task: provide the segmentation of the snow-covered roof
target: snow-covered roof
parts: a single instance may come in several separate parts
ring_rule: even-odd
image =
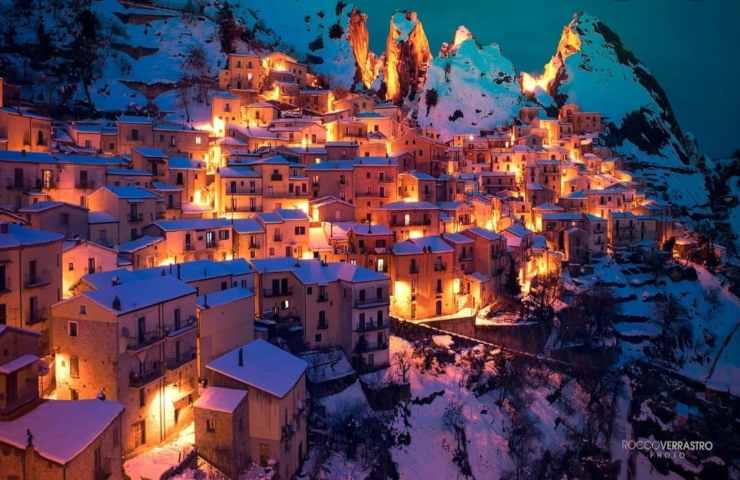
[[[578,221],[583,219],[583,214],[579,212],[568,212],[564,211],[560,212],[543,213],[543,221]]]
[[[168,191],[179,191],[183,190],[183,186],[176,185],[164,182],[159,181],[155,181],[151,183],[154,190],[165,192]]]
[[[261,175],[252,168],[248,166],[244,165],[234,165],[230,166],[219,168],[219,175],[223,178],[237,178],[244,177],[261,178]]]
[[[387,203],[379,208],[389,210],[435,210],[439,208],[437,206],[429,202],[420,201],[414,202],[408,202],[399,201],[395,202],[391,202]]]
[[[428,236],[415,239],[410,239],[395,244],[392,249],[395,255],[411,255],[423,253],[424,249],[431,249],[431,253],[449,253],[454,252],[453,248],[443,240],[440,236],[435,235],[433,236]]]
[[[116,120],[120,123],[141,124],[152,124],[152,119],[146,116],[128,115],[122,115]]]
[[[237,233],[241,234],[254,233],[264,233],[264,229],[260,223],[254,218],[248,219],[242,219],[234,220],[233,225],[233,230]]]
[[[87,210],[86,208],[78,205],[69,204],[64,202],[56,201],[40,201],[18,210],[19,213],[36,213],[44,211],[63,206],[66,206],[82,210]]]
[[[460,233],[442,233],[442,238],[448,242],[455,243],[472,243],[473,241],[472,239]]]
[[[188,295],[197,293],[194,288],[172,276],[161,275],[157,277],[135,281],[84,292],[82,296],[91,300],[100,306],[117,315],[121,315],[144,308]],[[120,304],[114,306],[116,298]]]
[[[411,171],[409,172],[404,172],[403,175],[407,175],[413,177],[418,180],[423,180],[432,181],[436,178],[427,173],[418,171]]]
[[[303,210],[299,209],[276,209],[276,213],[285,221],[296,220],[309,220],[308,216]]]
[[[24,451],[28,443],[27,431],[33,435],[33,444],[37,453],[48,460],[61,464],[66,464],[75,458],[97,438],[123,411],[123,406],[116,402],[95,399],[70,401],[64,400],[51,400],[45,401],[29,412],[12,420],[0,422],[0,440]]]
[[[126,168],[108,168],[107,173],[110,177],[111,175],[116,176],[143,176],[150,177],[154,175],[150,172],[140,169]]]
[[[25,246],[37,245],[57,241],[61,241],[65,236],[59,233],[36,229],[31,228],[17,224],[11,223],[7,223],[8,233],[0,233],[0,248],[11,248]]]
[[[166,158],[167,154],[162,150],[158,148],[154,147],[142,146],[138,146],[133,148],[134,152],[148,158]]]
[[[119,198],[130,200],[139,200],[157,198],[156,194],[148,190],[138,186],[120,186],[108,185],[103,187]]]
[[[29,354],[25,354],[17,357],[1,365],[0,366],[0,374],[8,375],[25,367],[34,363],[40,359],[37,355]]]
[[[313,284],[326,284],[340,280],[350,282],[362,282],[387,280],[388,276],[361,266],[351,264],[347,262],[337,262],[323,263],[315,259],[303,260],[290,257],[273,257],[265,259],[257,259],[250,262],[259,273],[284,272],[292,272],[304,285]]]
[[[523,225],[519,223],[515,223],[511,225],[511,226],[504,230],[504,232],[518,237],[524,237],[533,233]]]
[[[177,155],[169,158],[168,163],[168,167],[171,169],[177,169],[198,170],[204,168],[204,162],[192,159],[182,155]]]
[[[119,221],[110,214],[106,212],[100,211],[90,211],[88,214],[88,221],[90,224],[109,223],[115,223]]]
[[[245,259],[240,258],[224,261],[199,260],[178,264],[160,266],[131,271],[124,269],[120,269],[85,275],[82,280],[93,288],[105,288],[112,285],[115,278],[120,285],[148,279],[156,279],[165,276],[176,278],[188,283],[198,281],[229,276],[236,276],[248,274],[253,271],[252,266]]]
[[[216,411],[227,413],[233,413],[247,396],[247,391],[245,390],[213,386],[209,386],[200,390],[200,396],[193,406],[197,408]]]
[[[205,219],[189,219],[181,218],[183,219],[164,220],[160,220],[153,223],[163,231],[203,230],[223,228],[230,226],[231,222],[230,220],[225,218]]]
[[[491,230],[486,229],[479,227],[472,227],[465,230],[465,231],[477,236],[493,241],[501,239],[502,237],[501,235]]]
[[[207,368],[235,380],[275,396],[281,398],[290,392],[302,377],[308,365],[305,361],[280,348],[262,339],[257,339],[243,346],[234,349],[208,363]],[[241,366],[239,363],[240,351],[242,359]]]
[[[198,306],[201,308],[210,308],[231,303],[238,300],[248,298],[254,296],[254,291],[250,289],[239,287],[234,287],[222,290],[199,296],[196,301]]]
[[[123,243],[118,246],[118,251],[124,253],[131,253],[153,245],[161,242],[165,239],[162,237],[158,237],[147,235],[143,235],[145,236],[140,237],[135,240]]]
[[[392,232],[388,226],[384,224],[372,224],[372,225],[365,223],[354,223],[350,226],[350,230],[354,233],[358,235],[392,235]]]
[[[342,170],[351,171],[353,168],[353,162],[349,160],[326,160],[319,163],[314,163],[307,166],[307,171],[328,170]]]

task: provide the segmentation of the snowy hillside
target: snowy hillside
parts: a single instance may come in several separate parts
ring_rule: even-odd
[[[454,44],[444,47],[438,56],[432,60],[428,68],[426,80],[418,103],[417,120],[422,127],[435,127],[441,131],[446,140],[455,134],[476,133],[480,130],[487,129],[511,122],[523,104],[513,64],[503,56],[499,46],[495,44],[481,47],[467,29],[461,26],[456,31]]]
[[[174,90],[185,74],[201,74],[206,78],[215,79],[226,58],[220,42],[217,4],[209,0],[198,3],[176,0],[155,1],[149,6],[136,6],[116,0],[93,0],[76,4],[62,2],[50,10],[39,0],[32,0],[25,9],[16,8],[12,0],[0,0],[0,12],[6,20],[0,26],[0,34],[4,40],[0,55],[0,67],[10,79],[27,85],[24,96],[40,101],[85,101],[86,97],[79,73],[70,65],[86,66],[91,77],[89,88],[90,99],[99,111],[121,111],[132,105],[140,107],[153,103],[162,110],[171,111],[177,108]],[[263,1],[237,2],[233,8],[233,15],[241,34],[235,46],[238,51],[262,48],[277,49],[288,52],[310,65],[313,71],[326,77],[336,86],[351,87],[355,74],[355,63],[347,33],[351,6],[329,0],[292,1],[288,2]],[[88,52],[80,52],[77,46],[81,36],[79,18],[91,11],[94,39],[86,39],[94,47]],[[193,49],[201,49],[205,63],[201,72],[191,72],[183,63]]]
[[[693,142],[680,128],[666,94],[644,65],[623,45],[618,35],[596,18],[586,14],[577,14],[564,29],[557,51],[539,79],[537,89],[545,88],[552,98],[553,104],[577,103],[583,110],[603,113],[608,126],[606,142],[625,155],[633,157],[634,161],[630,169],[656,191],[674,204],[695,209],[706,206],[708,201],[702,176],[697,168]],[[547,106],[548,96],[540,92],[535,97]]]

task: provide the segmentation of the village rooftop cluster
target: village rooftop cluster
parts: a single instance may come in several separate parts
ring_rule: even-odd
[[[589,264],[590,260],[636,244],[661,245],[671,237],[681,237],[668,206],[649,197],[622,167],[622,159],[600,143],[602,116],[567,103],[552,118],[539,108],[523,107],[514,123],[492,131],[472,131],[443,142],[439,131],[418,128],[404,109],[373,94],[326,89],[308,67],[282,52],[263,55],[231,54],[218,78],[219,91],[210,95],[211,117],[207,124],[183,125],[141,115],[120,115],[117,119],[63,122],[36,113],[35,106],[15,100],[12,85],[0,84],[0,382],[0,470],[18,478],[123,478],[122,459],[158,446],[194,421],[197,454],[227,475],[235,476],[254,462],[290,479],[307,455],[307,373],[311,360],[329,351],[341,356],[359,373],[389,367],[389,320],[418,321],[478,311],[501,299],[527,293],[533,279]]]

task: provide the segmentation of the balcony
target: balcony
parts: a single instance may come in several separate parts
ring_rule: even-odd
[[[160,332],[156,331],[149,331],[151,332],[146,332],[141,335],[124,337],[127,339],[127,349],[131,351],[137,351],[147,347],[156,343],[160,341],[164,338]]]
[[[143,221],[143,213],[137,212],[130,212],[127,216],[128,222],[131,223],[138,223]]]
[[[439,262],[441,263],[435,263],[434,267],[434,271],[440,272],[441,271],[446,271],[446,265],[447,264]]]
[[[282,290],[276,290],[265,288],[263,288],[263,297],[268,298],[273,298],[280,297],[291,296],[293,292],[291,288],[286,289]]]
[[[173,328],[167,330],[167,337],[175,337],[183,334],[195,328],[196,324],[196,317],[191,315],[185,319],[180,321],[178,327],[176,322],[173,320],[172,324]]]
[[[32,325],[40,323],[46,320],[46,315],[43,313],[39,311],[32,311],[28,313],[28,317],[26,321],[27,326],[28,325]]]
[[[249,243],[248,248],[251,249],[259,249],[261,248],[261,244],[262,243],[253,241]]]
[[[260,189],[249,189],[247,190],[229,190],[224,194],[227,196],[241,196],[258,195],[262,195],[262,190]]]
[[[184,251],[194,251],[195,249],[194,245],[190,243],[185,243],[184,247]]]
[[[88,180],[77,180],[75,184],[75,188],[78,189],[95,189],[96,185],[94,181]]]
[[[379,178],[379,182],[382,183],[395,183],[395,179],[391,177],[381,177],[383,178]]]
[[[359,324],[354,331],[359,333],[368,332],[374,331],[385,330],[389,328],[389,323],[366,322],[363,324]]]
[[[389,196],[388,192],[373,192],[367,191],[365,192],[359,192],[355,193],[356,197],[367,198],[388,198]]]
[[[354,353],[369,353],[388,349],[388,342],[385,340],[381,342],[369,343],[364,337],[360,337],[360,338],[355,346]]]
[[[192,361],[196,358],[196,352],[195,348],[186,350],[186,352],[181,352],[179,357],[170,358],[166,362],[166,366],[168,370],[174,370]]]
[[[354,304],[354,308],[367,308],[379,306],[388,305],[389,303],[389,297],[383,296],[381,297],[376,297],[361,299],[355,299]]]
[[[282,181],[283,179],[283,175],[281,174],[272,174],[270,178],[272,182],[273,181]]]
[[[282,242],[283,238],[282,235],[274,235],[273,237],[273,241],[276,242]]]
[[[163,375],[163,369],[159,366],[148,371],[142,372],[135,372],[131,371],[129,377],[129,386],[133,388],[139,388],[159,378]]]
[[[317,298],[317,302],[327,302],[329,299],[328,294],[324,293],[325,294],[319,294]]]
[[[39,288],[50,284],[50,280],[44,278],[37,275],[33,275],[27,277],[24,283],[24,288],[31,289],[35,288]]]

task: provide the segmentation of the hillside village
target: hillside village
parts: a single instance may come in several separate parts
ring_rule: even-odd
[[[416,94],[435,116],[449,100],[432,88],[417,93],[416,78],[440,74],[438,61],[474,47],[475,40],[463,27],[434,61],[418,50],[410,55],[407,40],[424,34],[414,13],[394,15],[389,43],[397,42],[382,66],[371,56],[357,72],[364,87],[337,87],[309,63],[284,50],[264,48],[223,54],[220,71],[210,82],[181,91],[177,114],[131,107],[106,116],[53,116],[45,104],[24,98],[22,87],[0,77],[0,294],[0,470],[14,478],[260,478],[410,478],[421,471],[472,478],[557,478],[569,468],[566,454],[550,464],[540,456],[577,436],[593,450],[576,452],[587,466],[568,474],[624,478],[625,472],[736,476],[730,446],[675,463],[620,452],[603,428],[634,429],[634,438],[681,430],[689,421],[705,432],[710,416],[722,412],[738,419],[738,291],[723,273],[728,249],[629,168],[633,163],[604,139],[612,131],[606,114],[569,101],[551,109],[537,103],[551,80],[524,75],[502,79],[528,101],[505,104],[515,115],[490,127],[438,127],[403,100]],[[649,400],[643,380],[649,376],[684,393],[678,419],[656,419],[668,398]],[[449,443],[437,456],[453,458],[442,468],[433,460],[425,467],[412,446],[426,435]],[[128,11],[129,22],[146,25],[162,13],[139,4]],[[351,440],[367,428],[387,444]],[[606,393],[620,399],[596,412]],[[385,89],[369,88],[381,70]],[[545,446],[532,447],[537,427]],[[485,414],[491,417],[491,431],[481,427]],[[525,462],[530,447],[538,462]],[[593,369],[609,373],[596,380]]]

